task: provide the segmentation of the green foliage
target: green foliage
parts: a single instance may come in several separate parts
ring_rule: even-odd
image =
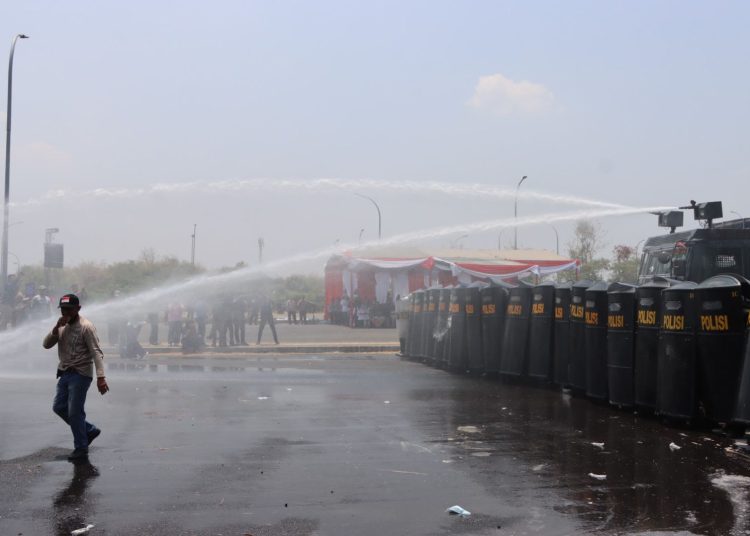
[[[203,267],[171,257],[157,257],[153,250],[144,250],[139,259],[109,264],[88,262],[58,270],[46,270],[40,266],[23,266],[20,277],[22,289],[29,283],[48,286],[52,294],[57,295],[73,290],[74,285],[79,289],[85,289],[89,299],[93,301],[109,299],[116,290],[125,296],[189,278],[207,272]],[[294,275],[283,278],[253,277],[232,286],[230,290],[211,290],[201,298],[209,300],[228,294],[239,294],[246,297],[270,296],[277,310],[283,310],[288,299],[298,300],[303,297],[314,306],[315,310],[322,310],[324,302],[324,280],[322,276],[304,275]],[[226,273],[245,268],[245,262],[239,262],[233,267],[220,268],[219,273]]]
[[[576,224],[573,240],[568,245],[570,258],[580,260],[581,264],[578,273],[578,279],[586,279],[595,281],[604,279],[604,273],[610,266],[610,262],[607,258],[596,257],[597,252],[603,247],[604,234],[599,224],[588,220],[579,220]],[[572,270],[560,274],[560,281],[576,281],[576,275]]]
[[[635,284],[637,281],[638,264],[635,248],[624,245],[617,245],[613,250],[614,259],[611,265],[611,280],[616,281]]]
[[[578,274],[578,280],[586,279],[594,281],[606,280],[627,283],[637,283],[638,261],[635,248],[621,244],[614,247],[612,251],[612,260],[597,256],[598,252],[604,245],[604,234],[599,224],[586,220],[577,221],[574,233],[574,238],[569,244],[569,254],[571,258],[577,258],[582,262]],[[576,277],[574,271],[560,273],[559,281],[575,281]]]
[[[152,250],[145,250],[138,261],[133,260],[109,264],[89,262],[84,262],[74,267],[67,267],[61,270],[46,270],[40,266],[24,266],[21,277],[22,285],[33,282],[36,286],[48,285],[53,293],[58,294],[71,290],[74,285],[81,289],[85,289],[89,299],[98,300],[111,297],[116,289],[123,294],[129,294],[161,285],[169,281],[178,281],[204,272],[204,269],[173,257],[156,258]]]

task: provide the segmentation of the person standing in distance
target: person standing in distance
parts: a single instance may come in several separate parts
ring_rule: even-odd
[[[266,324],[268,324],[272,333],[276,346],[280,343],[277,336],[273,314],[273,303],[269,298],[265,297],[262,300],[260,307],[260,322],[256,345],[260,345],[263,331]]]
[[[78,314],[81,308],[79,299],[74,293],[61,296],[59,303],[61,315],[56,324],[43,340],[43,347],[48,350],[57,344],[59,361],[57,372],[58,382],[52,410],[70,426],[74,441],[74,450],[68,458],[71,461],[85,460],[88,455],[88,446],[101,432],[99,428],[86,421],[85,406],[86,395],[92,380],[92,363],[96,369],[97,387],[102,396],[108,392],[109,388],[105,378],[103,367],[103,356],[94,324]]]

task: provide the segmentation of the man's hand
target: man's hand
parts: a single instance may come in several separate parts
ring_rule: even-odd
[[[68,319],[64,316],[60,316],[60,317],[57,322],[53,329],[53,332],[57,335],[58,335],[60,327],[64,326],[68,323]]]
[[[101,395],[102,394],[103,395],[109,391],[109,388],[107,383],[105,377],[101,377],[97,378],[97,387]]]

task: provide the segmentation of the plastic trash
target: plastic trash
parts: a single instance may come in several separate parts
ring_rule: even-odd
[[[71,536],[77,536],[85,534],[87,534],[94,526],[93,524],[89,524],[84,527],[79,529],[74,530],[71,532]]]
[[[467,517],[471,515],[471,513],[460,506],[458,505],[454,505],[445,511],[451,515],[457,515],[461,517]]]
[[[590,473],[587,475],[590,476],[592,478],[599,480],[606,480],[607,476],[606,475]]]
[[[603,450],[604,448],[605,443],[601,442],[592,442],[591,445],[598,448]]]
[[[669,445],[670,450],[674,452],[675,451],[680,450],[682,447],[679,446],[673,442],[672,441]]]

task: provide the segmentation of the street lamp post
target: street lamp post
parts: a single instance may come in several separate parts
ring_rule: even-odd
[[[380,240],[382,236],[381,233],[381,223],[382,221],[381,216],[381,212],[379,207],[375,200],[368,196],[362,194],[356,193],[355,194],[355,195],[368,200],[373,203],[377,211],[378,215],[378,239]]]
[[[459,249],[459,246],[460,241],[469,236],[468,234],[464,234],[456,238],[452,241],[451,242],[451,248],[454,249]]]
[[[192,238],[191,259],[191,265],[193,266],[195,265],[195,261],[196,239],[196,234],[197,224],[194,224],[194,229],[193,233],[191,237]]]
[[[7,103],[6,130],[6,148],[5,171],[4,215],[2,247],[0,266],[0,275],[2,287],[0,291],[4,296],[7,281],[8,245],[9,197],[10,175],[10,151],[11,129],[12,91],[12,76],[14,52],[17,40],[29,38],[23,34],[18,34],[13,39],[9,57],[8,80]]]
[[[518,192],[522,183],[527,179],[527,176],[523,176],[520,180],[517,185],[515,196],[514,205],[514,220],[517,220],[517,204]],[[517,246],[517,226],[514,225],[514,249],[518,249]]]
[[[362,228],[359,233],[358,241],[358,245],[361,244],[362,236],[365,230],[366,229]]]
[[[555,226],[551,224],[547,224],[551,227],[552,227],[555,233],[556,237],[556,254],[559,255],[559,235],[557,230]]]

